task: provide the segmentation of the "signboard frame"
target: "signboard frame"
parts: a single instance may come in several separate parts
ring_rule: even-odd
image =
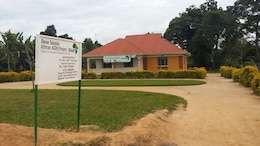
[[[132,59],[131,55],[118,55],[116,56],[103,56],[103,61],[106,63],[117,63],[115,62],[126,63],[131,62],[131,57]]]
[[[34,112],[34,144],[37,145],[38,121],[38,85],[42,84],[53,83],[72,81],[78,80],[78,99],[77,120],[77,131],[79,131],[80,121],[80,107],[81,91],[81,87],[82,53],[82,43],[74,40],[65,39],[54,37],[42,35],[36,35],[35,54],[35,77]]]
[[[43,84],[53,83],[64,82],[68,81],[81,80],[82,53],[82,43],[73,40],[65,39],[54,37],[43,35],[37,35],[36,37],[35,60],[35,83],[36,85]]]

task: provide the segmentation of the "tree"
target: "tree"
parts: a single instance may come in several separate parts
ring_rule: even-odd
[[[72,36],[71,38],[66,32],[66,34],[58,36],[60,38],[68,39],[73,40]]]
[[[241,29],[244,33],[245,37],[246,35],[248,39],[252,39],[252,35],[253,33],[253,37],[256,53],[256,61],[259,67],[260,59],[259,44],[260,30],[259,25],[260,27],[260,1],[258,0],[237,0],[234,5],[234,6],[229,7],[229,11],[233,12],[234,15],[237,16],[237,20],[239,21],[241,25]]]
[[[192,48],[191,47],[192,56],[193,66],[203,66],[208,68],[211,67],[211,51],[212,45],[208,40],[208,38],[204,36],[199,33],[198,33],[192,38],[191,42]]]
[[[213,0],[209,0],[204,3],[198,8],[192,6],[179,16],[175,18],[170,22],[169,26],[164,34],[164,38],[165,38],[171,42],[178,45],[182,48],[188,50],[191,54],[191,63],[188,63],[194,66],[203,66],[207,68],[211,68],[215,69],[218,68],[222,61],[221,58],[221,54],[226,45],[237,39],[237,27],[236,18],[228,12],[223,10],[217,7],[217,2]]]
[[[22,33],[17,33],[15,34],[11,32],[11,30],[8,31],[4,33],[1,33],[1,34],[3,41],[1,42],[2,46],[2,52],[4,57],[5,55],[4,59],[7,65],[7,71],[18,71],[17,62],[18,64],[18,59],[20,58],[20,54],[22,49],[23,43],[23,38]]]
[[[201,9],[203,13],[206,13],[211,11],[218,10],[217,1],[213,0],[207,0],[206,2],[200,5],[200,9]]]
[[[216,60],[218,55],[216,54],[219,54],[224,50],[225,46],[229,41],[236,40],[238,35],[236,29],[237,27],[236,18],[231,15],[227,12],[222,10],[215,10],[208,12],[204,15],[201,27],[200,26],[200,31],[202,31],[204,36],[206,36],[211,44],[211,62],[214,64],[212,65],[217,67],[220,66],[221,60]]]
[[[186,12],[185,12],[181,14],[180,15],[179,17],[175,17],[170,23],[163,37],[173,43],[176,44],[182,48],[187,50],[190,51],[189,44],[192,38],[195,34],[198,29],[199,26],[198,25],[202,20],[202,15],[201,10],[193,6],[192,6],[188,8],[187,7]]]
[[[57,32],[54,25],[50,25],[46,27],[48,28],[45,29],[45,31],[39,33],[42,35],[46,35],[50,36],[57,37]]]
[[[30,71],[32,80],[32,85],[34,91],[34,77],[33,73],[35,64],[34,57],[35,59],[34,55],[35,57],[34,51],[35,53],[35,40],[31,41],[31,36],[25,41],[24,46],[24,52],[22,52],[26,54],[26,58],[25,60],[26,62],[29,66]]]
[[[102,46],[99,42],[98,44],[98,41],[95,41],[94,44],[91,38],[85,38],[85,40],[83,42],[82,47],[83,51],[82,52],[83,54],[93,50],[94,49],[99,47]]]
[[[91,38],[85,38],[84,42],[83,40],[82,49],[82,54],[84,54],[92,50],[94,50],[94,49],[99,47],[102,46],[99,42],[98,44],[98,41],[95,41],[94,44]],[[83,58],[82,63],[82,67],[85,68],[86,68],[86,58]]]
[[[0,71],[5,71],[5,68],[7,68],[5,62],[5,51],[4,53],[5,49],[4,51],[4,45],[2,41],[0,41],[0,55],[1,53],[0,58]]]

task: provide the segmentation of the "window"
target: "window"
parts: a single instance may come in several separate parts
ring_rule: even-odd
[[[124,63],[124,67],[133,67],[133,63],[131,59],[131,62]]]
[[[103,63],[103,68],[112,68],[112,63]]]
[[[168,65],[167,57],[158,57],[158,66],[160,67],[164,67]]]
[[[96,60],[90,60],[90,69],[95,69],[96,67]]]

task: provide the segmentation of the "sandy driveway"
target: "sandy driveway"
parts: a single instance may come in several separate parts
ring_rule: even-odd
[[[131,90],[159,92],[164,93],[177,95],[185,98],[188,102],[188,107],[185,109],[180,109],[169,115],[164,111],[160,111],[150,114],[143,118],[133,122],[133,125],[126,127],[120,131],[111,133],[94,132],[86,130],[82,130],[78,133],[74,132],[62,131],[51,129],[39,129],[39,145],[59,144],[70,143],[77,143],[86,144],[91,140],[97,140],[103,137],[108,139],[110,145],[137,145],[186,146],[260,146],[260,97],[252,94],[252,90],[235,83],[231,80],[222,78],[219,74],[209,74],[205,80],[207,84],[196,86],[172,87],[114,87],[100,88],[88,87],[88,89]],[[5,145],[33,145],[33,128],[29,127],[11,125],[7,124],[0,124],[0,142]],[[20,89],[31,88],[30,82],[23,82],[19,83],[8,83],[0,84],[0,88],[12,88]],[[41,85],[38,89],[45,88],[51,89],[56,88],[71,88],[69,87],[57,87],[54,85]]]

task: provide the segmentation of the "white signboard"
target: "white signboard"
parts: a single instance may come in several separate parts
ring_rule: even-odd
[[[122,55],[120,56],[103,56],[103,61],[106,63],[121,62],[131,62],[131,55]]]
[[[43,84],[61,82],[72,81],[77,80],[81,80],[82,52],[82,43],[67,39],[64,39],[42,35],[37,35],[36,38],[36,45],[35,52],[36,50],[35,65],[36,69],[35,76],[35,83],[36,85]]]

